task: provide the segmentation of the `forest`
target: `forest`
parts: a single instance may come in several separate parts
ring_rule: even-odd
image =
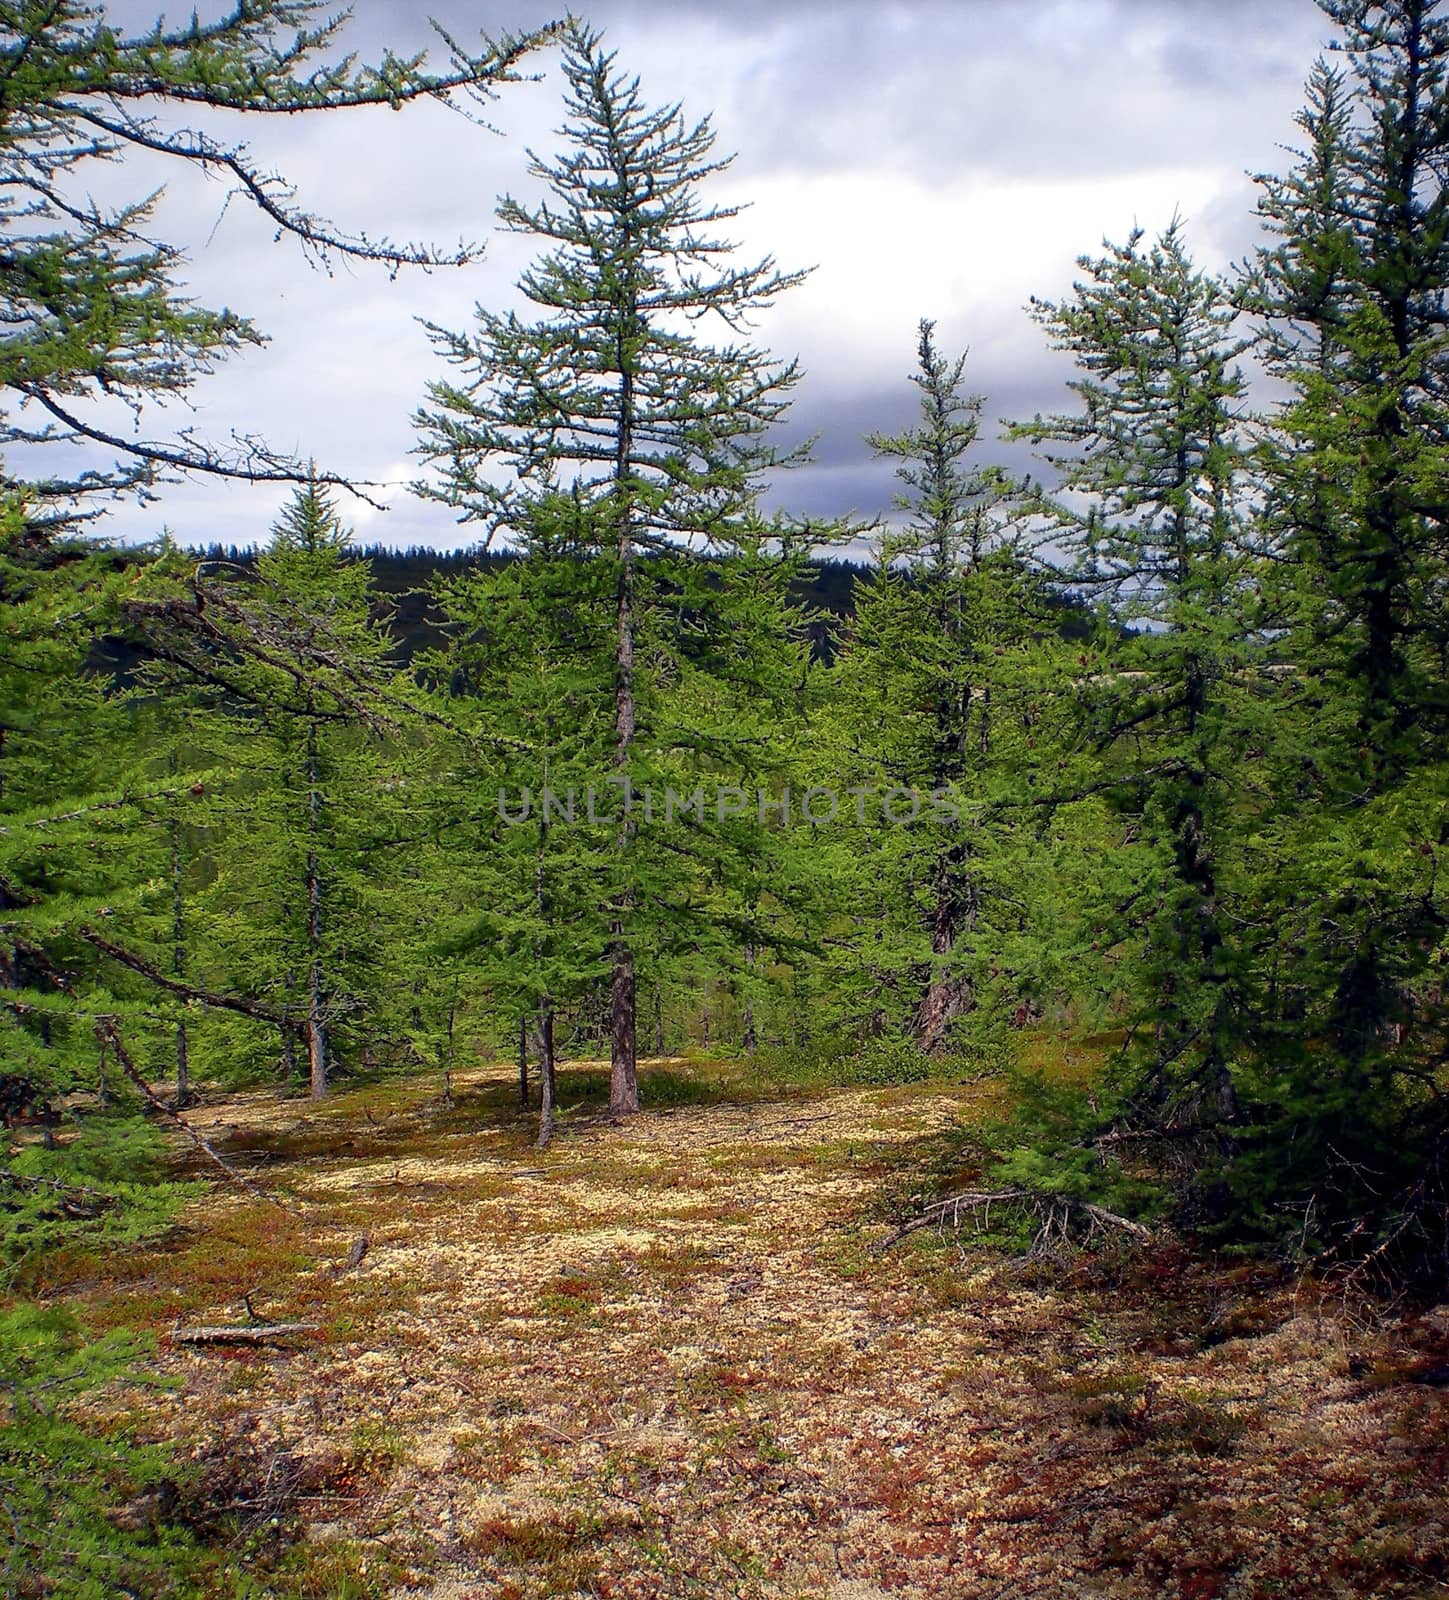
[[[925,308],[899,371],[915,420],[851,442],[896,473],[891,515],[827,520],[782,509],[810,445],[781,441],[802,368],[762,343],[771,311],[807,274],[735,246],[715,132],[576,18],[424,57],[347,55],[346,21],[309,0],[238,0],[215,18],[127,31],[104,3],[0,3],[0,1371],[0,1592],[20,1597],[738,1596],[742,1599],[1431,1596],[1449,1589],[1449,1008],[1449,300],[1449,5],[1437,0],[1320,0],[1324,54],[1306,62],[1298,126],[1255,181],[1260,245],[1226,274],[1198,264],[1186,221],[1101,243],[1066,285],[1020,285],[1041,342],[1072,364],[1069,404],[1006,423],[1030,474],[997,460],[994,403]],[[394,396],[415,436],[413,494],[457,520],[454,552],[365,544],[350,519],[377,491],[303,451],[174,422],[219,366],[262,344],[264,324],[194,300],[139,160],[204,171],[323,272],[467,273],[478,252],[334,228],[235,135],[248,118],[329,119],[442,102],[475,121],[539,73],[559,104],[555,146],[522,152],[493,223],[528,247],[514,306],[419,330],[434,354],[427,392]],[[161,518],[166,485],[197,478],[288,497],[244,548]],[[152,517],[150,543],[115,536],[117,506]]]

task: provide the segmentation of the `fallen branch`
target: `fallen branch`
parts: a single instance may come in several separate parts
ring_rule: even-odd
[[[225,1343],[262,1344],[319,1331],[320,1324],[298,1322],[236,1327],[223,1326],[182,1328],[175,1331],[170,1335],[172,1343],[191,1344],[221,1344]]]
[[[1141,1130],[1113,1130],[1084,1141],[1086,1146],[1092,1148],[1107,1148],[1126,1143],[1151,1143],[1195,1137],[1201,1134],[1203,1129],[1193,1126],[1173,1126]]]
[[[1145,1242],[1152,1237],[1151,1230],[1143,1225],[1091,1203],[1080,1202],[1080,1209],[1095,1222],[1103,1226],[1117,1228]]]
[[[951,1227],[960,1227],[962,1211],[986,1211],[988,1222],[990,1206],[1022,1203],[1033,1198],[1027,1190],[1018,1189],[990,1192],[971,1192],[955,1195],[927,1206],[921,1214],[898,1227],[893,1233],[874,1247],[877,1253],[883,1252],[913,1233],[932,1226],[945,1226],[949,1215]]]
[[[1036,1215],[1040,1223],[1031,1251],[1039,1254],[1054,1236],[1064,1240],[1074,1212],[1085,1216],[1091,1225],[1090,1231],[1113,1228],[1144,1242],[1152,1237],[1150,1228],[1093,1203],[1057,1194],[1045,1194],[1019,1187],[993,1191],[967,1191],[930,1204],[921,1214],[905,1223],[873,1248],[880,1254],[908,1236],[929,1227],[962,1227],[963,1214],[978,1218],[981,1229],[989,1228],[991,1207],[1019,1208]]]

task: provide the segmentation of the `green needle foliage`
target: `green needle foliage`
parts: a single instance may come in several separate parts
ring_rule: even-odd
[[[1390,0],[1390,4],[1324,4],[1341,31],[1339,64],[1315,67],[1300,122],[1306,144],[1288,175],[1260,178],[1260,213],[1272,237],[1245,275],[1241,299],[1259,324],[1268,368],[1289,391],[1260,452],[1267,524],[1284,554],[1274,595],[1291,640],[1297,718],[1280,752],[1281,825],[1271,834],[1278,872],[1278,982],[1272,1039],[1279,1121],[1265,1130],[1258,1182],[1287,1187],[1324,1239],[1374,1245],[1432,1269],[1444,1257],[1447,1128],[1435,1074],[1443,1056],[1444,897],[1437,866],[1446,842],[1445,734],[1449,731],[1449,625],[1443,577],[1449,552],[1441,490],[1449,425],[1444,365],[1444,303],[1449,267],[1442,174],[1449,151],[1449,18],[1427,0]]]
[[[119,1495],[161,1506],[175,1491],[175,1465],[164,1447],[136,1442],[125,1427],[103,1430],[71,1413],[77,1399],[120,1381],[135,1383],[135,1367],[145,1347],[122,1333],[87,1342],[74,1317],[63,1309],[24,1304],[0,1312],[0,1390],[6,1397],[0,1419],[0,1479],[3,1483],[7,1538],[0,1579],[9,1595],[52,1594],[71,1600],[99,1600],[119,1594],[178,1595],[188,1593],[186,1573],[195,1553],[191,1539],[161,1523],[156,1531],[119,1527],[115,1515]]]
[[[889,1083],[1014,1057],[1022,1030],[1108,1062],[1088,1083],[1018,1082],[1008,1121],[979,1135],[992,1193],[1052,1232],[1168,1221],[1188,1237],[1441,1290],[1449,1243],[1443,854],[1449,846],[1449,588],[1446,577],[1449,27],[1444,0],[1321,0],[1339,45],[1312,73],[1290,170],[1258,180],[1264,245],[1230,283],[1194,264],[1181,224],[1083,258],[1072,291],[1031,313],[1072,370],[1068,404],[1008,430],[1040,452],[1044,481],[1015,483],[984,462],[984,401],[920,323],[912,426],[867,442],[899,475],[897,511],[831,620],[801,605],[813,552],[840,532],[760,510],[774,473],[799,457],[774,442],[800,373],[754,343],[753,322],[802,276],[737,258],[710,124],[652,105],[583,22],[561,26],[566,113],[556,153],[530,157],[537,199],[501,201],[501,222],[539,247],[513,312],[484,306],[466,332],[429,329],[448,368],[415,418],[431,496],[484,540],[396,624],[336,510],[341,479],[247,437],[217,443],[164,425],[163,406],[264,335],[243,313],[192,302],[150,196],[99,205],[92,174],[158,155],[221,177],[316,261],[433,266],[471,255],[338,232],[252,162],[231,118],[438,99],[477,113],[544,35],[449,49],[450,66],[333,59],[341,19],[288,0],[244,0],[216,20],[123,34],[100,5],[22,0],[0,22],[0,1113],[0,1523],[11,1535],[0,1587],[19,1594],[185,1593],[200,1552],[174,1527],[179,1478],[137,1430],[99,1428],[143,1352],[32,1303],[56,1250],[104,1251],[155,1238],[201,1187],[176,1183],[155,1117],[216,1085],[282,1081],[320,1097],[343,1075],[466,1066],[520,1033],[540,1068],[540,1142],[559,1121],[554,1058],[609,1048],[613,1113],[637,1111],[639,1047],[738,1049],[799,1082]],[[88,536],[107,504],[195,471],[296,489],[261,551],[201,558],[169,542],[119,552]],[[1276,383],[1271,410],[1250,416],[1243,369],[1255,357]]]
[[[233,750],[217,734],[265,670],[289,677],[302,710],[348,684],[346,721],[366,722],[355,666],[320,647],[333,642],[326,617],[293,615],[267,639],[268,619],[170,553],[120,555],[75,536],[118,495],[147,501],[166,478],[197,472],[240,482],[307,482],[309,469],[255,437],[208,440],[159,416],[222,362],[264,338],[244,313],[199,305],[181,288],[182,254],[157,233],[154,184],[105,205],[93,193],[123,191],[128,159],[164,160],[217,177],[321,265],[344,257],[397,269],[464,262],[472,253],[340,232],[300,205],[285,179],[255,165],[230,118],[437,100],[478,109],[517,72],[537,33],[466,50],[445,39],[451,63],[441,72],[389,54],[372,66],[333,53],[345,17],[297,0],[242,0],[215,19],[125,32],[107,7],[64,0],[0,4],[0,609],[0,1155],[0,1256],[17,1295],[37,1254],[65,1237],[128,1242],[161,1229],[184,1193],[157,1178],[133,1083],[107,1051],[118,1045],[138,1072],[170,1077],[182,1034],[207,1063],[218,1039],[182,1002],[254,1029],[286,1025],[287,1015],[250,996],[267,988],[267,972],[229,968],[204,898],[221,848],[235,862],[248,837],[215,810],[213,760]],[[73,1414],[76,1395],[118,1376],[129,1355],[119,1344],[87,1347],[81,1330],[19,1304],[4,1309],[0,1450],[12,1547],[2,1586],[15,1593],[168,1593],[185,1586],[179,1543],[133,1538],[104,1515],[124,1488],[156,1480],[160,1464]],[[210,703],[164,710],[137,684],[116,681],[139,654],[209,692]]]
[[[389,987],[389,905],[376,870],[389,854],[389,818],[404,762],[403,752],[384,751],[384,735],[395,725],[389,640],[375,616],[368,564],[349,554],[349,536],[323,490],[312,484],[295,492],[254,572],[239,576],[230,595],[215,597],[232,608],[224,632],[238,663],[229,675],[231,769],[227,827],[249,843],[244,856],[233,854],[206,894],[234,981],[290,1019],[282,1042],[291,1068],[295,1046],[304,1053],[312,1098],[326,1095],[331,1060],[341,1037],[364,1051],[390,1008],[379,1003]]]
[[[449,647],[424,664],[425,675],[439,688],[439,709],[458,725],[438,785],[445,824],[435,835],[439,866],[451,878],[443,948],[484,994],[498,1034],[508,1038],[521,1023],[535,1034],[544,1093],[541,1140],[551,1136],[554,1029],[587,1013],[609,971],[610,923],[599,915],[598,880],[609,868],[617,793],[600,782],[596,755],[613,737],[612,697],[599,669],[612,658],[612,574],[577,537],[576,505],[565,500],[538,506],[522,559],[445,582],[435,596],[454,636]]]
[[[1099,600],[1104,651],[1084,659],[1075,694],[1085,736],[1078,749],[1082,786],[1108,785],[1109,809],[1126,835],[1096,882],[1101,951],[1121,970],[1122,1005],[1131,1038],[1122,1115],[1156,1127],[1209,1129],[1223,1154],[1231,1153],[1244,1022],[1249,902],[1236,901],[1253,866],[1240,853],[1249,752],[1263,735],[1261,705],[1276,693],[1255,604],[1258,552],[1248,531],[1241,342],[1233,334],[1234,311],[1225,286],[1192,263],[1177,223],[1149,248],[1136,236],[1098,259],[1082,259],[1083,278],[1067,303],[1032,302],[1034,316],[1077,364],[1080,410],[1019,425],[1013,432],[1042,446],[1061,486],[1035,503],[1064,579]],[[1124,624],[1140,630],[1129,639],[1111,639]]]
[[[306,481],[308,471],[252,439],[216,447],[185,433],[150,439],[145,432],[156,402],[181,397],[220,360],[261,336],[243,316],[197,307],[178,289],[179,254],[148,226],[156,196],[108,209],[85,197],[88,173],[140,153],[229,177],[239,194],[315,256],[369,259],[389,269],[464,260],[469,255],[339,233],[297,205],[284,180],[254,168],[244,146],[206,131],[207,113],[277,114],[434,99],[477,103],[510,78],[539,35],[506,40],[472,55],[451,45],[448,71],[387,55],[377,67],[326,60],[341,24],[314,4],[248,0],[216,20],[126,35],[100,5],[28,2],[0,7],[0,225],[7,242],[0,265],[0,383],[9,395],[0,435],[8,466],[0,512],[0,590],[7,638],[0,788],[5,814],[0,979],[15,999],[5,1010],[18,1075],[40,1100],[96,1079],[92,1026],[117,998],[102,990],[88,1007],[75,1003],[97,963],[83,936],[99,919],[138,904],[138,887],[156,877],[156,805],[206,778],[193,770],[156,782],[155,752],[126,737],[130,717],[89,669],[100,637],[129,631],[139,646],[227,694],[235,690],[225,649],[256,653],[243,628],[214,632],[200,581],[140,583],[137,566],[67,537],[118,493],[146,495],[169,473],[198,471],[241,480]],[[147,843],[128,868],[122,863],[133,824]],[[307,638],[291,638],[293,671],[309,660]],[[95,974],[103,986],[122,971],[110,965]]]

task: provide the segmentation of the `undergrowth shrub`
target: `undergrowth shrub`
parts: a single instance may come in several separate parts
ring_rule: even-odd
[[[25,1600],[109,1600],[123,1593],[162,1597],[187,1593],[183,1581],[196,1548],[192,1539],[167,1517],[181,1475],[166,1448],[141,1440],[129,1425],[102,1425],[85,1409],[119,1384],[154,1384],[141,1370],[148,1346],[120,1331],[90,1340],[74,1314],[23,1297],[36,1267],[54,1250],[135,1244],[164,1232],[182,1203],[205,1186],[168,1181],[161,1167],[162,1141],[145,1120],[118,1112],[93,1112],[52,1149],[7,1132],[0,1148],[0,1291],[10,1298],[0,1301],[0,1513],[8,1534],[6,1555],[0,1562],[0,1592]]]
[[[93,1114],[79,1123],[75,1134],[49,1149],[39,1142],[20,1144],[11,1134],[0,1147],[0,1284],[21,1282],[27,1262],[49,1249],[81,1243],[122,1246],[155,1236],[169,1225],[181,1205],[204,1190],[203,1183],[168,1181],[162,1169],[164,1144],[158,1130],[139,1116]]]
[[[176,1493],[176,1468],[167,1449],[139,1441],[127,1427],[101,1428],[80,1409],[86,1397],[120,1380],[134,1381],[145,1346],[123,1333],[88,1342],[74,1316],[64,1310],[22,1303],[0,1312],[0,1475],[10,1548],[0,1573],[0,1590],[21,1600],[110,1600],[125,1593],[161,1597],[183,1594],[194,1546],[188,1536],[165,1520],[165,1509]],[[158,1515],[128,1521],[123,1507],[152,1506]]]
[[[930,1056],[911,1039],[894,1035],[860,1038],[832,1034],[803,1045],[774,1045],[762,1047],[752,1060],[752,1071],[773,1084],[804,1087],[894,1086],[957,1078],[980,1068],[975,1061],[956,1056]]]

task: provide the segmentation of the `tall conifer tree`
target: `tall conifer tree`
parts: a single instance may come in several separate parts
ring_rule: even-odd
[[[1307,140],[1288,173],[1260,177],[1259,213],[1271,237],[1246,271],[1239,298],[1258,323],[1269,370],[1290,392],[1264,439],[1265,516],[1285,554],[1276,586],[1298,714],[1279,753],[1280,824],[1273,834],[1284,967],[1292,976],[1275,987],[1269,1023],[1283,1117],[1273,1179],[1313,1208],[1326,1236],[1427,1238],[1427,1259],[1441,1262],[1449,1166],[1449,1126],[1428,1078],[1442,1055],[1446,1019],[1438,975],[1449,913],[1436,865],[1448,844],[1449,630],[1449,524],[1443,491],[1449,448],[1449,312],[1449,208],[1443,182],[1449,155],[1449,13],[1440,0],[1319,0],[1340,33],[1332,60],[1314,68],[1300,122]]]
[[[1102,943],[1140,942],[1144,953],[1127,967],[1135,994],[1134,1024],[1149,1041],[1141,1090],[1150,1105],[1195,1106],[1211,1126],[1236,1117],[1235,1058],[1242,1023],[1240,977],[1227,908],[1234,769],[1248,714],[1246,663],[1254,632],[1252,555],[1243,522],[1245,449],[1241,423],[1244,383],[1236,362],[1244,346],[1232,331],[1235,312],[1222,282],[1194,267],[1177,222],[1145,250],[1140,235],[1081,265],[1084,275],[1070,301],[1033,303],[1033,314],[1079,369],[1071,385],[1081,409],[1017,426],[1014,433],[1044,447],[1060,487],[1038,501],[1064,578],[1104,607],[1105,670],[1082,672],[1077,690],[1094,754],[1132,816],[1137,849],[1117,853],[1131,880],[1111,885],[1107,898],[1122,908]],[[1124,642],[1113,637],[1123,625],[1142,630]]]
[[[635,782],[642,684],[641,637],[652,625],[642,611],[640,560],[651,553],[733,549],[765,473],[782,462],[767,436],[784,411],[796,372],[743,341],[746,324],[801,275],[780,273],[771,260],[736,267],[732,245],[718,232],[738,211],[702,201],[699,191],[728,164],[713,157],[714,133],[707,119],[690,125],[675,105],[652,110],[592,29],[573,23],[565,37],[564,68],[568,85],[564,153],[532,163],[548,197],[535,207],[507,197],[498,210],[504,224],[549,246],[519,284],[540,317],[482,312],[470,333],[432,328],[438,349],[460,370],[459,379],[431,385],[432,406],[419,413],[422,453],[442,468],[431,492],[492,533],[517,534],[527,525],[528,505],[562,490],[572,494],[590,517],[593,555],[614,566],[612,769],[620,784]],[[638,902],[628,863],[635,848],[635,826],[626,818],[618,828],[611,968],[611,1107],[618,1113],[637,1109],[635,943],[631,930]],[[713,321],[728,342],[709,344],[701,331]]]
[[[876,949],[875,960],[910,970],[909,1027],[925,1051],[942,1051],[957,1020],[975,1007],[986,966],[974,936],[988,911],[991,845],[978,817],[964,809],[986,797],[995,720],[998,748],[1020,724],[1023,664],[1034,626],[1051,631],[1009,536],[1002,510],[1008,485],[999,470],[970,464],[978,442],[983,398],[964,392],[965,356],[951,361],[938,350],[932,322],[919,326],[917,369],[911,379],[919,397],[919,422],[901,434],[867,436],[877,453],[898,463],[904,521],[881,534],[874,578],[857,588],[856,613],[842,670],[853,743],[872,769],[861,777],[923,798],[913,821],[883,829],[870,871],[889,859],[886,875],[908,907],[899,950]]]

